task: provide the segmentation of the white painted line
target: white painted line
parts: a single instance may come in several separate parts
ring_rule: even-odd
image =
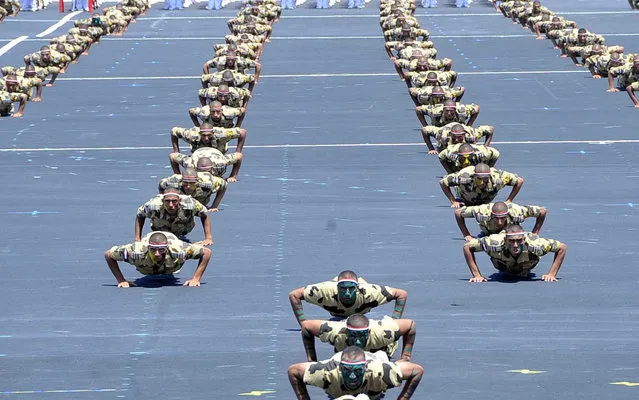
[[[59,20],[59,21],[40,33],[35,36],[39,38],[40,38],[48,35],[56,30],[69,21],[70,19],[79,14],[83,12],[81,11],[75,11],[65,16]]]
[[[0,153],[33,152],[55,152],[78,151],[128,151],[171,150],[171,146],[124,146],[122,147],[75,147],[53,148],[0,148]],[[413,147],[418,146],[423,147],[427,146],[422,142],[420,143],[347,143],[325,144],[299,144],[295,145],[285,144],[243,146],[246,148],[265,149],[272,148],[278,149],[283,148],[338,148],[361,147]],[[639,139],[615,139],[611,140],[552,140],[530,141],[496,141],[492,144],[499,145],[541,144],[581,144],[604,145],[627,143],[639,143]]]
[[[28,36],[21,36],[12,40],[1,48],[0,49],[0,56],[4,55],[6,53],[12,48],[21,42],[28,38]]]
[[[149,76],[115,77],[111,76],[95,77],[72,77],[58,78],[57,81],[91,81],[146,80],[176,80],[201,79],[200,75],[194,76]],[[482,75],[532,75],[555,74],[587,74],[588,70],[576,69],[577,70],[533,71],[480,71],[458,72],[459,76]],[[261,75],[260,78],[299,78],[338,77],[370,77],[393,76],[399,76],[394,72],[390,73],[337,73],[315,74],[292,74],[270,75]]]

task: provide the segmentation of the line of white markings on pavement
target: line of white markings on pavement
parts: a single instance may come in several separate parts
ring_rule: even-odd
[[[116,150],[125,151],[164,150],[171,150],[171,146],[124,146],[120,147],[72,147],[50,148],[0,148],[0,153],[37,152],[56,152],[79,151],[112,151]],[[265,149],[270,148],[276,149],[285,148],[327,148],[370,147],[396,147],[425,146],[424,143],[337,143],[333,144],[292,144],[256,145],[243,146],[246,148]],[[639,139],[614,139],[610,140],[551,140],[529,141],[496,141],[492,144],[501,145],[519,145],[523,144],[540,145],[571,144],[606,145],[625,143],[639,143]]]

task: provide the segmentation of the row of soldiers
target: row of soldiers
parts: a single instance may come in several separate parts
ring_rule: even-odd
[[[506,17],[511,19],[514,24],[520,23],[524,29],[529,29],[534,32],[538,40],[544,40],[543,34],[552,41],[554,48],[560,49],[562,58],[571,58],[575,65],[587,67],[594,79],[608,78],[608,92],[618,92],[625,89],[636,108],[639,108],[639,100],[635,94],[639,87],[639,54],[624,54],[625,47],[617,45],[605,45],[605,38],[601,35],[590,32],[584,28],[579,28],[576,22],[556,14],[548,8],[541,5],[540,1],[524,0],[506,0],[504,1],[493,1],[496,10],[500,11]],[[615,77],[618,82],[615,86]]]
[[[400,76],[406,83],[415,104],[418,118],[422,125],[422,135],[430,154],[437,155],[447,174],[439,183],[442,190],[455,210],[456,221],[467,243],[464,247],[464,255],[471,273],[471,282],[483,282],[487,280],[480,272],[475,259],[475,252],[487,252],[496,270],[513,277],[527,277],[543,255],[553,251],[555,257],[548,273],[541,278],[545,281],[556,281],[556,275],[563,261],[566,251],[566,244],[537,236],[546,217],[546,208],[538,206],[514,204],[514,200],[525,181],[516,174],[494,167],[500,155],[499,151],[490,145],[495,127],[487,125],[472,127],[481,110],[477,104],[466,104],[459,102],[466,91],[463,87],[455,86],[457,74],[452,68],[452,61],[446,58],[437,59],[437,51],[429,37],[428,31],[420,28],[417,19],[413,16],[414,6],[404,7],[401,2],[392,0],[382,11],[381,25],[386,39],[386,49]],[[465,222],[465,218],[473,218],[478,222],[481,233],[475,237],[471,234]],[[504,202],[493,202],[499,190],[509,185],[513,188]],[[528,217],[536,217],[536,223],[530,233],[526,233],[520,224]]]
[[[21,10],[21,4],[19,0],[0,0],[0,23],[8,16],[16,16]]]
[[[229,32],[223,44],[214,44],[214,56],[203,64],[202,87],[198,92],[200,106],[188,109],[194,127],[173,127],[169,133],[173,151],[168,157],[174,174],[161,180],[158,185],[158,194],[137,209],[135,225],[134,243],[110,247],[105,254],[106,262],[118,283],[118,287],[133,287],[136,282],[126,280],[117,263],[122,260],[132,265],[143,275],[157,275],[171,279],[189,259],[198,259],[199,263],[191,279],[185,281],[184,286],[198,286],[210,260],[211,250],[207,247],[213,244],[210,214],[217,212],[229,183],[236,182],[242,159],[242,152],[247,132],[241,126],[254,85],[258,82],[261,69],[259,58],[270,36],[273,24],[279,20],[281,9],[274,0],[250,0],[238,13],[237,17],[228,21]],[[192,243],[187,236],[194,228],[196,218],[200,219],[204,234],[204,240]],[[142,234],[147,218],[150,222],[151,232],[144,236]],[[180,141],[186,142],[190,148],[188,152],[180,152]],[[234,153],[228,151],[229,143],[237,141]],[[233,165],[229,175],[225,178],[227,167]]]
[[[147,10],[148,4],[142,0],[123,0],[115,6],[104,8],[103,14],[95,13],[91,17],[74,21],[74,28],[69,29],[68,34],[55,37],[50,40],[50,45],[42,46],[39,51],[24,56],[25,67],[4,66],[0,70],[3,76],[0,80],[0,116],[8,116],[21,117],[28,101],[40,102],[43,86],[52,87],[59,74],[64,73],[71,63],[77,63],[81,55],[87,55],[92,44],[97,43],[103,35],[122,35],[130,23]],[[14,113],[14,106],[17,102],[19,108]]]

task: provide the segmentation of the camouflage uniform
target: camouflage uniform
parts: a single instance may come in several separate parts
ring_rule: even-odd
[[[223,105],[222,108],[222,116],[220,120],[216,121],[211,118],[210,111],[210,107],[199,107],[195,108],[195,112],[197,116],[203,121],[208,122],[212,124],[217,127],[229,128],[233,128],[235,125],[235,119],[242,115],[242,109]]]
[[[197,174],[198,180],[195,186],[195,190],[190,196],[205,206],[210,202],[211,195],[226,187],[227,184],[225,180],[219,177],[213,175],[207,172],[198,172]],[[163,191],[169,188],[174,188],[184,193],[182,183],[182,174],[175,174],[161,180],[160,181],[158,187]]]
[[[431,95],[435,86],[424,86],[419,88],[411,87],[409,91],[411,95],[416,97],[419,103],[423,105],[432,104],[436,104],[432,102]],[[457,87],[451,88],[448,86],[440,86],[440,87],[444,93],[444,98],[440,101],[442,102],[445,100],[455,100],[459,96],[461,96],[464,92],[461,87]]]
[[[238,35],[245,33],[256,35],[265,35],[273,30],[272,29],[271,25],[256,23],[254,33],[248,32],[248,25],[244,25],[240,24],[233,25],[232,32],[233,34]]]
[[[451,133],[452,127],[458,124],[457,122],[452,122],[441,127],[437,127],[432,125],[427,126],[421,129],[428,136],[436,139],[438,146],[438,150],[442,150],[448,147],[451,139]],[[482,125],[474,128],[470,126],[462,124],[465,132],[464,141],[466,143],[473,144],[480,140],[481,138],[489,135],[492,131],[494,127],[487,125]]]
[[[568,27],[572,27],[577,26],[576,21],[567,20],[563,17],[558,17],[561,19],[557,23],[553,24],[552,18],[546,21],[541,21],[537,22],[537,26],[538,26],[541,33],[547,33],[553,30],[562,30]]]
[[[491,203],[478,206],[465,206],[460,209],[462,218],[475,218],[480,227],[483,236],[500,233],[502,229],[497,227],[491,217],[494,203]],[[516,224],[520,224],[527,218],[534,217],[536,218],[540,216],[544,207],[529,205],[531,206],[524,206],[513,203],[508,203],[508,214],[506,218],[506,225]]]
[[[452,66],[452,60],[447,58],[441,59],[427,58],[427,64],[428,64],[426,69],[428,72],[432,71],[436,71],[443,70]],[[419,59],[399,59],[398,62],[399,66],[410,71],[417,71],[418,67]]]
[[[385,351],[390,358],[397,347],[397,343],[401,337],[399,327],[396,321],[388,316],[380,320],[369,320],[369,338],[363,350],[373,352],[380,350]],[[348,347],[347,338],[347,325],[345,320],[340,321],[327,321],[320,326],[320,333],[319,337],[320,341],[333,345],[336,352],[341,351]]]
[[[169,274],[173,274],[181,269],[186,260],[193,259],[198,259],[202,257],[205,248],[199,244],[191,244],[183,242],[170,232],[161,232],[168,238],[168,251],[165,257],[164,263],[158,264],[153,261],[149,249],[149,238],[154,232],[150,232],[139,242],[124,245],[114,246],[109,249],[110,257],[116,261],[124,261],[136,267],[137,271],[144,275]]]
[[[249,74],[244,74],[237,71],[229,70],[233,73],[234,81],[233,86],[237,87],[241,87],[245,85],[255,81],[255,75]],[[223,72],[224,71],[220,71],[209,74],[204,74],[200,77],[203,84],[207,84],[210,86],[218,86],[224,82],[222,78]]]
[[[633,68],[633,63],[627,63],[621,66],[611,68],[609,72],[616,78],[617,76],[618,86],[624,89],[628,86],[631,86],[633,90],[639,90],[639,71],[635,71]]]
[[[436,58],[437,54],[437,50],[431,46],[430,47],[416,46],[398,46],[394,48],[397,50],[399,58],[409,60],[411,59],[414,51],[419,50],[423,57],[430,59]],[[426,45],[433,42],[420,42],[420,44],[423,43]]]
[[[565,24],[563,28],[559,29],[552,29],[547,32],[546,36],[551,39],[555,39],[558,43],[562,43],[565,37],[576,35],[578,31],[578,28],[566,28],[570,25]]]
[[[173,215],[168,214],[164,207],[162,195],[157,195],[137,209],[137,217],[143,217],[151,220],[151,229],[154,231],[168,231],[180,237],[185,236],[192,231],[195,225],[194,218],[206,215],[207,209],[203,204],[189,196],[180,195],[181,200],[177,214]]]
[[[339,361],[334,357],[329,360],[311,363],[305,372],[303,378],[305,384],[322,388],[330,397],[335,398],[345,395],[356,395],[361,393],[366,394],[372,399],[378,399],[382,393],[391,388],[400,386],[402,381],[401,368],[394,363],[375,360],[368,361],[364,377],[363,386],[354,391],[348,390],[343,386],[341,374],[339,370]]]
[[[452,122],[460,123],[465,125],[471,116],[479,112],[479,107],[475,104],[468,104],[456,103],[456,112],[454,117],[450,120],[445,119],[443,105],[426,105],[417,107],[418,111],[430,117],[431,125],[439,127],[444,126]]]
[[[357,313],[363,314],[368,312],[373,308],[386,303],[393,299],[392,292],[392,287],[370,284],[360,278],[355,303],[349,307],[344,306],[339,302],[338,297],[337,279],[309,285],[304,288],[304,300],[312,304],[318,305],[336,317],[344,317]]]
[[[10,98],[12,102],[17,102],[23,98],[22,94],[27,95],[27,99],[30,100],[32,96],[32,88],[36,87],[40,83],[40,79],[35,77],[31,78],[17,77],[18,83],[17,88],[15,92],[10,92],[8,91],[5,78],[0,78],[0,90],[6,91],[10,94]]]
[[[13,101],[10,101],[12,97],[10,93],[4,90],[0,89],[0,116],[6,116],[10,115],[13,111]]]
[[[250,46],[246,44],[237,42],[237,52],[243,57],[252,59],[256,59],[257,55],[254,49]],[[227,54],[229,45],[227,44],[215,44],[214,47],[214,56],[216,57],[223,56]]]
[[[249,98],[251,97],[251,93],[248,89],[244,88],[229,87],[228,106],[237,108],[241,108],[243,106],[245,99]],[[217,98],[218,86],[212,86],[208,88],[198,90],[198,95],[201,97],[212,100]]]
[[[491,168],[490,179],[487,185],[484,189],[479,189],[475,182],[475,167],[471,166],[465,168],[460,171],[447,175],[440,181],[444,186],[456,188],[457,196],[467,205],[479,205],[491,202],[496,196],[499,190],[507,186],[516,186],[518,179],[518,175],[505,171]]]
[[[389,41],[402,41],[403,35],[403,31],[401,25],[400,27],[387,30],[383,32],[384,37]],[[426,41],[429,39],[429,31],[421,28],[411,27],[410,29],[411,37],[423,37],[423,40]]]
[[[222,176],[225,172],[228,165],[234,164],[238,161],[240,153],[223,154],[215,148],[209,147],[202,147],[195,151],[189,156],[178,154],[175,161],[184,168],[196,168],[198,160],[201,158],[208,158],[213,162],[214,167],[211,173],[216,176]]]
[[[381,25],[382,29],[385,31],[395,28],[400,27],[405,24],[411,27],[416,28],[420,27],[419,21],[413,16],[407,15],[404,20],[400,22],[400,20],[394,16],[390,16],[383,21]]]
[[[470,161],[467,163],[458,156],[457,152],[462,144],[451,144],[444,150],[440,151],[438,155],[439,159],[447,163],[453,170],[458,171],[471,165]],[[494,148],[482,145],[471,145],[473,148],[474,163],[484,163],[489,164],[492,160],[496,160],[499,158],[500,154],[498,150]]]
[[[25,63],[29,63],[37,67],[42,68],[43,72],[43,75],[46,71],[45,77],[49,75],[55,74],[60,72],[60,67],[70,60],[68,56],[61,54],[56,51],[50,49],[51,56],[48,62],[43,59],[40,51],[24,56]]]
[[[240,128],[229,128],[213,127],[213,139],[210,146],[204,146],[201,141],[200,129],[196,127],[188,129],[177,127],[171,129],[171,135],[180,139],[182,139],[191,145],[191,152],[203,147],[214,147],[222,153],[225,154],[228,149],[228,143],[232,140],[240,138]]]
[[[607,76],[610,70],[616,67],[611,67],[611,54],[603,54],[601,55],[593,55],[587,58],[584,65],[588,68],[592,67],[596,74],[603,76]],[[628,55],[620,54],[619,58],[622,63],[621,67],[626,64],[632,64],[634,58],[632,55]]]
[[[237,57],[236,60],[235,69],[233,70],[240,71],[245,71],[248,69],[256,66],[256,61],[249,58]],[[221,71],[229,68],[226,67],[227,55],[216,57],[214,59],[207,61],[206,65],[213,66],[217,69]]]
[[[254,50],[256,50],[264,43],[265,37],[260,35],[242,34],[238,35],[234,35],[230,34],[225,36],[225,40],[227,44],[236,43],[243,43],[249,46]],[[241,42],[241,35],[248,35],[248,42]]]
[[[405,74],[406,78],[411,81],[412,86],[417,87],[421,87],[426,86],[427,79],[427,75],[432,72],[437,74],[437,80],[440,86],[450,86],[450,82],[457,76],[457,71],[425,71],[419,72],[415,71],[411,71]]]
[[[518,257],[514,257],[508,252],[505,234],[496,234],[481,238],[474,239],[466,244],[475,252],[486,252],[496,269],[509,274],[519,276],[527,276],[529,272],[539,263],[541,257],[550,252],[558,252],[562,243],[558,241],[550,239],[545,239],[531,233],[525,233],[525,242],[524,249]]]

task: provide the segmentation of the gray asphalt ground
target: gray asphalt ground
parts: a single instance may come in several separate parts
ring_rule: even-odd
[[[226,31],[225,19],[236,11],[209,12],[205,10],[163,11],[158,4],[119,38],[105,38],[43,94],[43,103],[29,103],[24,117],[0,120],[0,166],[4,172],[1,204],[0,263],[0,399],[233,399],[253,391],[265,398],[293,399],[286,375],[287,366],[306,358],[287,295],[293,288],[328,279],[344,269],[353,269],[369,281],[406,289],[409,294],[405,317],[417,320],[418,336],[412,359],[425,367],[425,376],[414,398],[450,400],[637,399],[639,387],[611,384],[639,382],[636,239],[639,166],[636,130],[639,114],[625,94],[607,94],[605,81],[594,81],[545,42],[505,20],[481,0],[468,9],[449,8],[444,0],[438,9],[417,9],[423,27],[430,30],[441,57],[451,57],[467,92],[463,101],[482,105],[477,123],[496,125],[495,145],[503,155],[496,166],[519,174],[526,180],[517,203],[545,205],[550,212],[541,234],[568,243],[568,254],[556,284],[532,281],[506,282],[495,276],[488,283],[471,285],[461,249],[464,242],[437,182],[443,171],[436,159],[425,152],[410,97],[384,52],[375,4],[361,10],[286,10],[262,56],[263,78],[257,85],[243,126],[249,131],[239,183],[230,185],[220,213],[213,215],[214,254],[200,289],[177,286],[192,275],[194,265],[188,264],[174,282],[142,279],[140,288],[118,290],[102,256],[111,245],[132,242],[135,210],[153,195],[159,179],[168,175],[169,128],[190,125],[186,109],[196,105],[201,66]],[[626,1],[547,0],[544,4],[631,51],[639,52],[636,30],[639,14],[630,12]],[[61,18],[52,5],[48,11],[21,14],[0,24],[0,47],[21,34],[30,37],[0,57],[1,64],[14,64],[47,42],[34,36]],[[493,272],[489,259],[479,255],[480,268],[488,276]],[[539,279],[551,262],[547,256],[535,271]],[[325,317],[317,307],[305,307],[310,318]],[[371,315],[391,314],[391,306],[382,306]],[[125,277],[140,278],[133,268],[124,267]],[[319,357],[329,357],[332,349],[320,345]],[[320,389],[311,389],[312,398],[325,398]],[[69,23],[44,39],[65,31]],[[190,237],[200,239],[200,226]]]

